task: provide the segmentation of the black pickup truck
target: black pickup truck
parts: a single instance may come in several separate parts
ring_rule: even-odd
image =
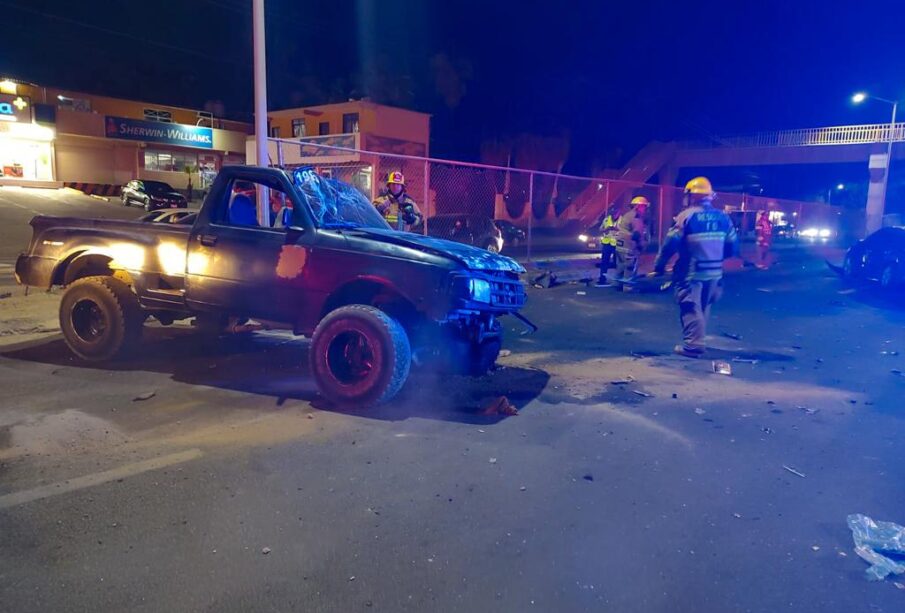
[[[527,298],[518,274],[524,270],[511,259],[462,244],[392,230],[362,194],[349,185],[320,176],[311,167],[287,171],[274,168],[232,166],[221,170],[192,225],[39,216],[32,219],[33,235],[29,248],[16,261],[18,283],[45,288],[65,286],[60,305],[60,325],[67,345],[80,358],[93,361],[109,360],[137,345],[145,319],[152,316],[164,325],[191,317],[199,331],[222,335],[251,319],[267,327],[288,329],[311,338],[310,369],[323,396],[339,407],[364,407],[387,401],[405,384],[412,363],[478,376],[492,367],[501,349],[500,315],[518,315]],[[257,203],[270,203],[267,217]],[[275,222],[266,222],[272,211]]]

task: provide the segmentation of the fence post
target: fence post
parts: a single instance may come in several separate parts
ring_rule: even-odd
[[[424,177],[424,186],[423,195],[425,207],[424,208],[423,235],[428,236],[428,219],[431,215],[430,192],[430,164],[427,158],[424,162],[424,169],[423,173]]]
[[[284,157],[282,144],[282,140],[277,140],[277,154],[278,166],[282,169],[284,165]]]
[[[658,249],[662,248],[663,240],[664,219],[665,193],[664,186],[660,184],[658,197],[659,201],[658,212],[658,232],[657,237],[658,245]]]
[[[532,255],[532,236],[533,214],[534,175],[533,172],[529,174],[529,180],[528,201],[527,205],[528,211],[527,244],[527,261],[530,262]]]

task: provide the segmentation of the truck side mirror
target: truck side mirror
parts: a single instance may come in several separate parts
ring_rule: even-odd
[[[293,242],[299,239],[305,232],[305,228],[298,226],[286,226],[287,242]]]

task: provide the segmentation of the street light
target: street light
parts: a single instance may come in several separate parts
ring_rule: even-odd
[[[839,184],[837,184],[836,189],[841,191],[845,189],[845,185],[841,183]]]
[[[867,233],[872,233],[881,227],[885,208],[889,175],[891,167],[892,153],[892,149],[896,124],[896,118],[898,101],[890,100],[875,96],[868,96],[866,93],[860,92],[853,95],[852,101],[857,104],[864,102],[869,98],[890,104],[892,107],[892,116],[889,129],[887,151],[882,188],[882,194],[881,207],[879,211],[879,215],[871,215],[870,204],[868,203],[866,226]]]
[[[827,190],[827,204],[831,204],[831,199],[833,190],[831,188]],[[836,185],[835,189],[839,191],[840,191],[844,190],[845,186],[844,184],[840,183]]]

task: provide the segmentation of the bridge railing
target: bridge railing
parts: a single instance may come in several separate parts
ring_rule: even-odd
[[[773,131],[744,136],[719,137],[707,142],[689,142],[681,144],[684,149],[692,149],[727,147],[742,148],[767,147],[786,147],[865,144],[905,141],[905,122],[897,123],[894,127],[889,124],[867,124]]]

